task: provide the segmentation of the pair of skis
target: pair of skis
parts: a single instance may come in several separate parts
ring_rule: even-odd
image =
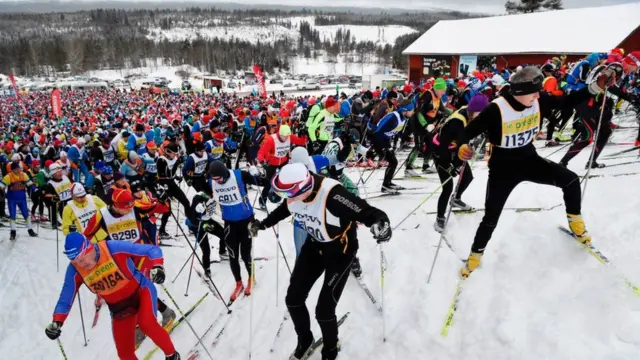
[[[570,230],[563,226],[558,226],[559,230],[572,237],[577,242],[591,255],[600,263],[616,271],[617,275],[636,295],[640,296],[640,287],[634,283],[618,271],[614,265],[601,251],[591,244],[588,245],[583,243],[578,242],[574,234]],[[446,317],[445,322],[441,330],[442,336],[447,336],[451,327],[454,325],[454,315],[458,308],[459,301],[463,288],[464,279],[459,279],[457,284],[455,293]]]

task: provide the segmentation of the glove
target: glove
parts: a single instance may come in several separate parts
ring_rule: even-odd
[[[321,144],[317,141],[312,144],[312,148],[314,153],[319,151],[319,150],[321,146]]]
[[[250,222],[249,226],[249,230],[251,234],[252,237],[256,237],[258,233],[258,231],[263,230],[267,229],[266,228],[262,222],[258,220],[254,220]]]
[[[249,172],[252,176],[257,177],[261,175],[261,174],[258,168],[257,167],[252,165],[252,166],[249,167]]]
[[[388,217],[384,213],[379,218],[376,223],[371,226],[370,230],[373,235],[374,239],[376,239],[378,243],[382,243],[387,242],[391,239],[392,231]]]
[[[212,233],[213,230],[211,225],[209,223],[203,222],[202,226],[202,230],[208,233]]]
[[[53,195],[51,199],[52,201],[57,203],[60,202],[60,199],[58,195],[56,194],[54,195]]]
[[[49,339],[54,340],[58,339],[59,335],[60,337],[61,331],[62,323],[55,321],[46,326],[45,329],[45,333]]]
[[[69,227],[69,232],[77,232],[77,226],[76,228],[75,224],[71,224]]]
[[[462,144],[464,145],[461,145],[458,151],[458,156],[460,160],[467,161],[472,159],[474,154],[474,151],[466,144]]]
[[[200,202],[197,206],[196,204],[195,211],[196,213],[201,214],[205,213],[206,209],[206,208],[203,202]]]
[[[186,178],[185,180],[188,187],[192,187],[193,183],[193,179],[189,177],[190,178]]]
[[[160,265],[156,265],[151,269],[150,274],[151,279],[154,283],[159,284],[163,284],[165,280],[165,274],[163,266]]]

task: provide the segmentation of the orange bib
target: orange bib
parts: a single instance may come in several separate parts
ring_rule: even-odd
[[[106,241],[97,243],[100,255],[96,266],[92,269],[88,270],[76,267],[76,269],[83,279],[84,283],[89,287],[92,292],[101,296],[106,296],[111,295],[125,288],[131,280],[126,277],[119,268],[108,249]]]

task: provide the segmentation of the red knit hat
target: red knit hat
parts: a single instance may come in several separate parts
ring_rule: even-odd
[[[224,132],[220,131],[218,132],[216,132],[213,137],[216,141],[220,141],[221,142],[225,140],[226,138],[226,134]]]
[[[337,104],[337,102],[333,96],[329,96],[326,101],[324,107],[326,109],[331,107]]]
[[[130,190],[115,188],[112,197],[113,206],[114,208],[126,210],[134,208],[134,199],[132,194]]]

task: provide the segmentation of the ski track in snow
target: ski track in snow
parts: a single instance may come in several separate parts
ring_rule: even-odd
[[[430,285],[426,281],[440,235],[433,230],[434,216],[423,212],[435,211],[438,195],[433,197],[395,231],[393,239],[383,247],[387,261],[385,288],[386,343],[382,343],[381,316],[355,280],[349,280],[337,309],[338,318],[347,311],[352,313],[339,330],[343,348],[340,359],[563,359],[626,360],[637,359],[640,351],[640,300],[617,275],[623,274],[635,283],[640,283],[640,250],[636,244],[640,219],[637,184],[640,175],[591,178],[583,205],[583,215],[596,247],[615,264],[616,270],[601,265],[573,240],[557,229],[558,225],[566,226],[564,207],[538,212],[504,211],[479,269],[465,281],[452,328],[445,339],[440,332],[456,286],[462,258],[466,258],[483,213],[452,214],[446,235],[456,253],[445,246],[441,248]],[[0,308],[0,351],[5,359],[61,359],[56,343],[45,338],[44,327],[51,319],[68,261],[60,254],[60,272],[56,272],[55,231],[40,226],[40,237],[31,239],[21,227],[16,243],[8,241],[8,230],[0,233],[6,240],[0,243]],[[267,229],[254,240],[254,256],[268,256],[272,260],[255,263],[257,284],[253,295],[236,301],[228,325],[212,353],[215,359],[240,359],[248,357],[249,345],[250,307],[253,306],[252,359],[285,359],[296,346],[296,335],[290,320],[285,323],[273,354],[269,350],[286,308],[284,301],[289,276],[283,260],[279,259],[279,283],[276,288],[277,250],[274,233]],[[82,287],[82,302],[89,343],[84,347],[79,312],[76,302],[63,329],[61,338],[69,359],[117,359],[106,305],[95,329],[90,329],[93,313],[93,295]],[[170,283],[190,253],[189,248],[165,248],[166,285],[184,312],[208,291],[201,279],[193,273],[188,296],[184,297],[188,273],[187,267],[174,284]],[[440,184],[436,181],[402,181],[403,186],[428,188],[417,193],[372,200],[372,204],[387,211],[393,227]],[[551,207],[563,202],[561,189],[526,183],[517,186],[505,207]],[[380,301],[379,250],[368,229],[361,225],[358,233],[364,280],[375,297]],[[484,207],[487,172],[486,163],[478,162],[472,166],[475,178],[462,199],[476,208]],[[200,335],[224,308],[219,300],[210,295],[188,319]],[[234,283],[227,263],[211,264],[214,281],[227,300]],[[184,358],[196,340],[186,323],[175,330],[171,336]],[[293,266],[295,251],[293,247],[291,223],[287,220],[279,224],[280,238],[289,262]],[[307,300],[314,336],[321,336],[314,314],[321,278]],[[640,171],[640,164],[591,170],[591,174],[617,174]],[[591,147],[572,160],[569,167],[582,176]],[[626,162],[630,159],[603,159],[607,155],[627,147],[608,145],[599,161],[608,164]],[[632,141],[636,130],[614,130],[613,141]],[[368,193],[377,191],[384,172],[378,169],[369,180]],[[137,353],[141,359],[154,345],[146,339]],[[208,347],[219,331],[220,324],[202,340]],[[162,290],[158,289],[159,297],[175,309]],[[542,157],[558,149],[538,149]],[[359,176],[357,169],[348,169],[355,182]],[[170,234],[176,234],[174,221],[167,226]],[[565,150],[552,156],[550,160],[559,161]],[[214,240],[212,253],[215,260],[218,241]],[[159,350],[152,359],[165,359]],[[257,211],[258,219],[266,216],[265,212]],[[256,190],[249,190],[252,201]],[[207,358],[200,348],[200,359]],[[636,125],[630,121],[621,125]]]

